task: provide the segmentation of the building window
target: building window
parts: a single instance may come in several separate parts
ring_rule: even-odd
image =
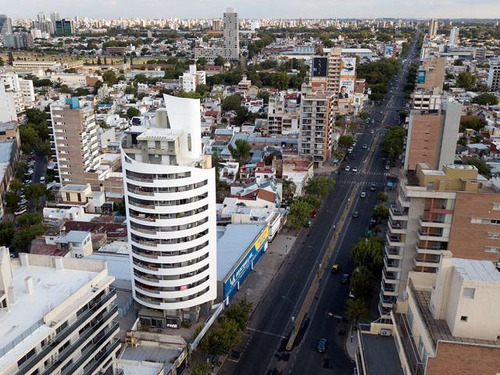
[[[467,316],[461,316],[461,321],[463,322],[467,322],[468,318]]]
[[[485,252],[490,253],[500,253],[500,249],[499,247],[487,246],[485,248]]]
[[[463,290],[463,294],[462,292],[463,297],[467,298],[474,299],[475,292],[475,288],[467,288],[466,286]]]
[[[500,239],[500,233],[488,233],[487,237],[489,238],[487,239]]]
[[[500,203],[493,203],[493,210],[500,210]]]

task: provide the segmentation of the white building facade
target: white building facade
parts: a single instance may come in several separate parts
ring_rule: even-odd
[[[160,112],[166,119],[157,118],[157,128],[132,127],[126,135],[122,143],[122,160],[124,189],[127,209],[129,238],[133,277],[133,293],[135,300],[146,308],[139,314],[142,323],[163,328],[171,327],[176,328],[184,321],[195,322],[203,308],[209,308],[217,293],[216,264],[216,219],[215,196],[215,172],[211,165],[211,158],[201,154],[200,105],[199,100],[165,96],[166,110]]]

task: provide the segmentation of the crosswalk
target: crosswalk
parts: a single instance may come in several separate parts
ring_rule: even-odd
[[[342,180],[336,181],[337,186],[338,185],[350,185],[354,183],[355,184],[359,186],[370,186],[374,183],[377,188],[381,187],[385,187],[386,183],[387,182],[375,181],[360,181],[353,179],[348,179],[346,180]]]

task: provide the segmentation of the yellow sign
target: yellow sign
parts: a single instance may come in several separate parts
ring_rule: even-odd
[[[269,233],[269,228],[267,225],[256,240],[255,243],[255,247],[256,251],[258,251],[263,243],[268,239]]]

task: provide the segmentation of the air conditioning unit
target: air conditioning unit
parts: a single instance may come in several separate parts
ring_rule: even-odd
[[[380,331],[380,335],[382,336],[389,337],[391,336],[391,330],[389,329],[381,329]]]

